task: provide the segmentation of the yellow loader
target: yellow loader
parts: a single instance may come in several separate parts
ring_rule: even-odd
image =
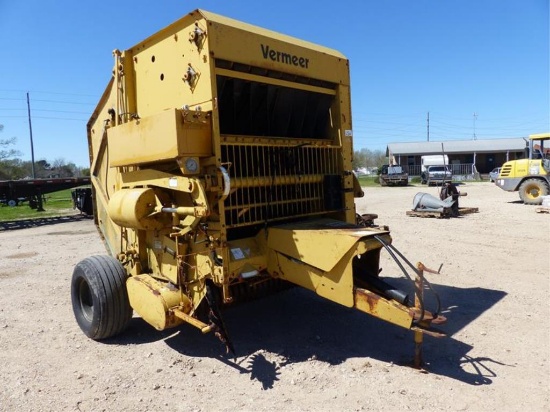
[[[530,135],[528,140],[529,144],[527,157],[523,159],[514,160],[504,163],[498,177],[494,182],[497,186],[506,191],[518,191],[520,199],[526,204],[535,205],[542,205],[543,197],[550,195],[550,133],[542,133]]]

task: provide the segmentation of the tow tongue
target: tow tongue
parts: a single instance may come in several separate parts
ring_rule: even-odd
[[[371,228],[362,228],[339,221],[328,219],[319,219],[311,221],[272,227],[268,229],[268,270],[272,275],[277,276],[306,288],[314,291],[321,296],[348,307],[354,307],[353,257],[369,252],[377,253],[383,245],[372,236],[378,235],[391,242],[388,231]]]
[[[275,276],[286,280],[313,291],[323,297],[348,307],[353,307],[361,311],[415,332],[415,341],[418,346],[422,344],[422,335],[426,333],[435,337],[442,337],[446,334],[434,329],[431,324],[443,324],[447,320],[439,314],[439,307],[433,314],[424,308],[424,289],[428,288],[436,295],[439,306],[439,299],[423,275],[423,271],[429,271],[420,262],[416,268],[391,244],[391,238],[388,231],[377,227],[369,227],[365,228],[330,219],[319,219],[311,221],[284,225],[269,228],[267,241],[268,251],[268,272]],[[378,277],[379,252],[383,247],[387,250],[406,276],[414,283],[414,298],[410,297],[407,293],[397,289]],[[411,277],[405,268],[406,264],[415,274]]]

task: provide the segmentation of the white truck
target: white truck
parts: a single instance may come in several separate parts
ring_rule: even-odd
[[[447,155],[426,155],[421,157],[421,183],[430,185],[433,184],[441,184],[447,181],[452,181],[452,173]]]
[[[408,173],[404,171],[400,165],[383,165],[380,170],[379,181],[381,186],[391,186],[395,185],[402,186],[407,186],[408,182]]]

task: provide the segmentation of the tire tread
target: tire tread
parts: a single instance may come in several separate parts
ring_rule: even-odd
[[[73,273],[73,289],[78,278],[82,278],[87,281],[92,292],[97,297],[94,301],[94,320],[90,323],[78,319],[80,309],[79,302],[74,302],[76,295],[72,292],[73,302],[73,309],[77,318],[79,325],[90,338],[97,340],[105,339],[119,334],[127,327],[132,315],[132,310],[129,304],[125,282],[127,278],[126,272],[119,261],[109,256],[101,255],[88,257],[77,264]]]

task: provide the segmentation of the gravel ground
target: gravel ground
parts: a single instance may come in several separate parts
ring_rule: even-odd
[[[389,225],[395,244],[410,260],[437,269],[442,264],[441,274],[428,276],[441,297],[448,323],[442,327],[450,336],[440,339],[427,337],[424,346],[425,372],[409,367],[414,349],[412,333],[365,315],[324,300],[307,291],[297,288],[225,311],[225,321],[237,351],[237,359],[226,357],[219,340],[186,325],[159,333],[135,316],[125,334],[100,343],[87,339],[74,321],[70,299],[70,279],[74,265],[87,256],[106,253],[91,219],[73,216],[24,224],[0,224],[0,411],[361,411],[425,410],[430,411],[549,411],[550,306],[548,302],[550,271],[550,215],[518,202],[517,193],[506,193],[489,183],[472,183],[459,186],[468,196],[460,198],[462,207],[478,207],[480,212],[453,219],[416,218],[405,215],[418,191],[437,195],[437,189],[422,187],[367,187],[366,197],[358,200],[358,213],[378,213],[377,223]],[[394,277],[396,282],[402,282],[393,263],[384,256],[382,275]]]

